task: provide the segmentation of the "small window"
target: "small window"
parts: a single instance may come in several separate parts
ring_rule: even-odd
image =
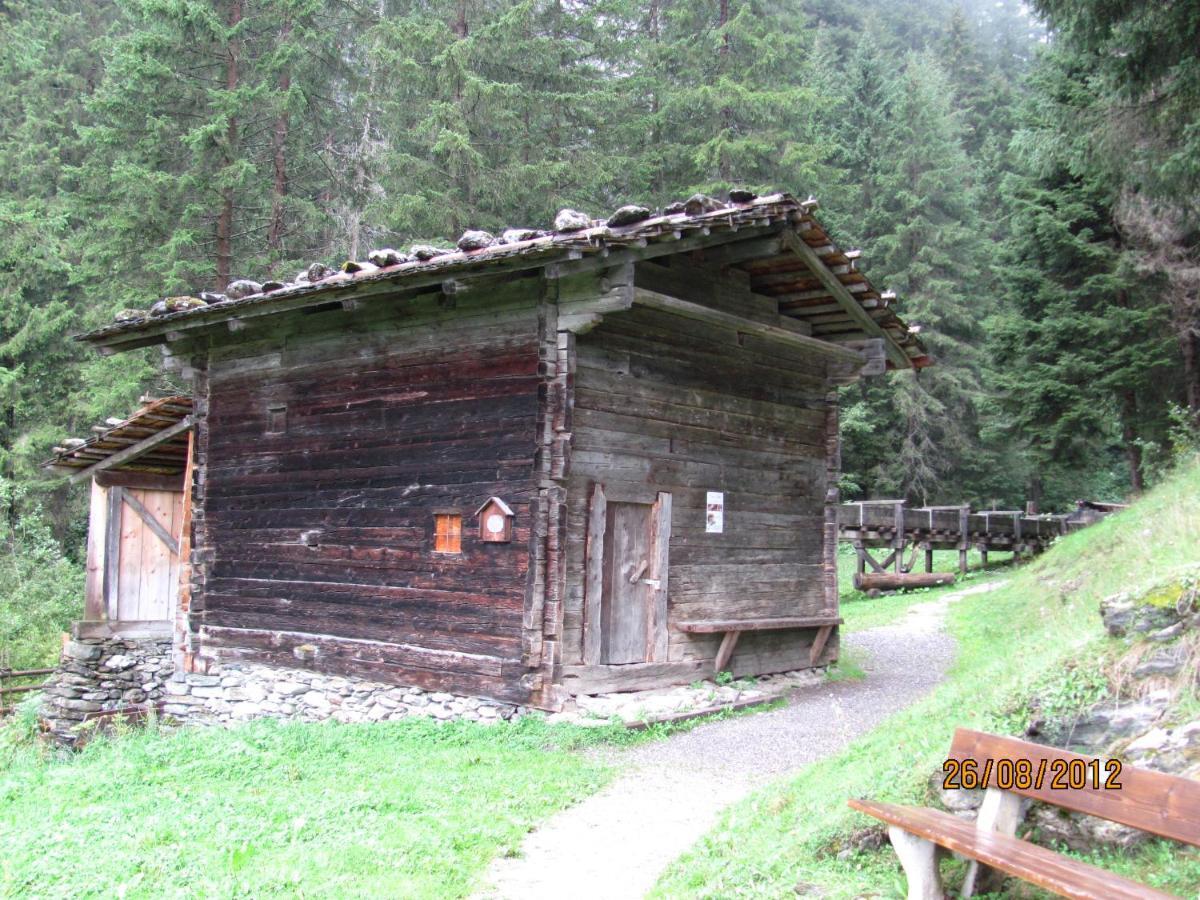
[[[286,432],[287,428],[287,404],[275,403],[267,405],[267,433],[276,434],[281,434]]]
[[[461,514],[435,514],[435,551],[440,553],[461,554],[462,518]]]

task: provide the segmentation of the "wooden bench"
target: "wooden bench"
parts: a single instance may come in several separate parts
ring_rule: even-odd
[[[1170,895],[1015,837],[1023,796],[1200,847],[1200,781],[1124,766],[1113,776],[1121,788],[1103,786],[1113,772],[1105,766],[1107,761],[1005,737],[958,728],[947,759],[969,764],[978,779],[987,771],[990,785],[1011,785],[1008,760],[1029,760],[1033,774],[1043,769],[1042,783],[1005,790],[988,785],[976,823],[937,810],[852,799],[849,806],[887,823],[890,838],[908,878],[908,900],[940,900],[945,897],[938,868],[938,856],[948,850],[971,860],[962,892],[963,897],[972,897],[988,867],[1066,897],[1110,900],[1166,898]],[[1066,772],[1067,788],[1051,788],[1053,773]],[[1082,773],[1085,787],[1070,787],[1071,780]],[[1094,785],[1093,773],[1098,773],[1100,787]]]
[[[826,645],[833,628],[843,622],[839,616],[825,616],[728,620],[708,620],[677,624],[678,630],[690,633],[723,633],[723,638],[719,647],[714,666],[714,675],[724,671],[730,660],[742,632],[792,629],[801,628],[819,628],[810,652],[810,666],[815,666]]]

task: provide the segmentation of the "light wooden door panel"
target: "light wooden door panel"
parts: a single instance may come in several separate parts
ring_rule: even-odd
[[[108,489],[108,506],[103,587],[106,615],[109,622],[159,622],[172,620],[178,598],[179,548],[178,535],[182,522],[182,492],[134,489],[114,486]]]

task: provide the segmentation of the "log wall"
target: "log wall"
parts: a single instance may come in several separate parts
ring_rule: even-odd
[[[721,634],[685,634],[676,627],[680,622],[820,615],[829,610],[827,551],[836,545],[836,527],[826,524],[826,485],[837,459],[827,468],[830,422],[836,429],[825,360],[802,350],[725,328],[637,307],[611,316],[574,341],[572,440],[568,486],[567,580],[562,625],[562,661],[579,688],[613,679],[630,687],[688,679],[691,673],[710,675]],[[673,509],[669,553],[668,662],[582,673],[586,623],[584,575],[589,495],[594,483],[600,483],[609,501],[651,502],[658,491],[671,492]],[[642,262],[634,276],[639,285],[768,323],[779,320],[774,301],[750,293],[743,279],[697,268],[680,256],[673,268]],[[743,633],[731,666],[738,675],[807,667],[814,631]],[[725,525],[721,535],[705,532],[706,492],[724,491]],[[822,654],[823,661],[837,655],[836,637]]]
[[[529,572],[531,501],[535,498],[534,449],[539,400],[538,281],[521,279],[448,299],[440,293],[338,304],[242,327],[237,334],[217,340],[195,360],[197,434],[190,651],[205,659],[246,659],[523,702],[530,693],[522,658],[522,618]],[[511,543],[480,542],[475,510],[491,495],[501,496],[516,512]],[[434,515],[451,511],[463,516],[462,555],[434,553]]]

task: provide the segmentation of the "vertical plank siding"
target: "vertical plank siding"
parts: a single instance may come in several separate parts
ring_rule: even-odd
[[[206,658],[250,659],[525,702],[531,693],[522,641],[532,528],[537,496],[534,471],[539,400],[538,298],[531,279],[457,297],[450,303],[439,293],[401,299],[377,298],[363,309],[330,308],[293,316],[214,342],[198,362],[196,489],[190,630],[194,649]],[[493,494],[505,500],[516,513],[511,543],[481,542],[474,511]],[[434,516],[456,513],[463,517],[461,554],[434,552]]]
[[[637,307],[609,317],[577,339],[569,497],[568,571],[563,626],[563,663],[574,666],[596,663],[596,639],[587,618],[596,614],[595,573],[588,575],[587,560],[597,556],[586,542],[605,539],[597,530],[596,496],[615,502],[654,503],[659,491],[671,494],[669,558],[668,661],[681,664],[716,660],[721,634],[684,634],[674,626],[681,622],[818,615],[830,609],[830,572],[827,487],[836,476],[836,434],[826,362],[802,351],[729,329]],[[755,296],[732,278],[694,268],[679,258],[673,268],[647,263],[638,265],[637,284],[757,320],[777,316],[772,300]],[[760,673],[807,666],[815,632],[744,632],[732,659],[736,674]],[[706,492],[725,492],[724,533],[705,532]],[[828,643],[821,659],[836,655],[836,637]]]
[[[92,480],[91,486],[85,591],[85,622],[131,623],[165,622],[171,617],[179,592],[179,558],[176,541],[179,531],[183,493],[178,491],[115,485],[105,487]]]

